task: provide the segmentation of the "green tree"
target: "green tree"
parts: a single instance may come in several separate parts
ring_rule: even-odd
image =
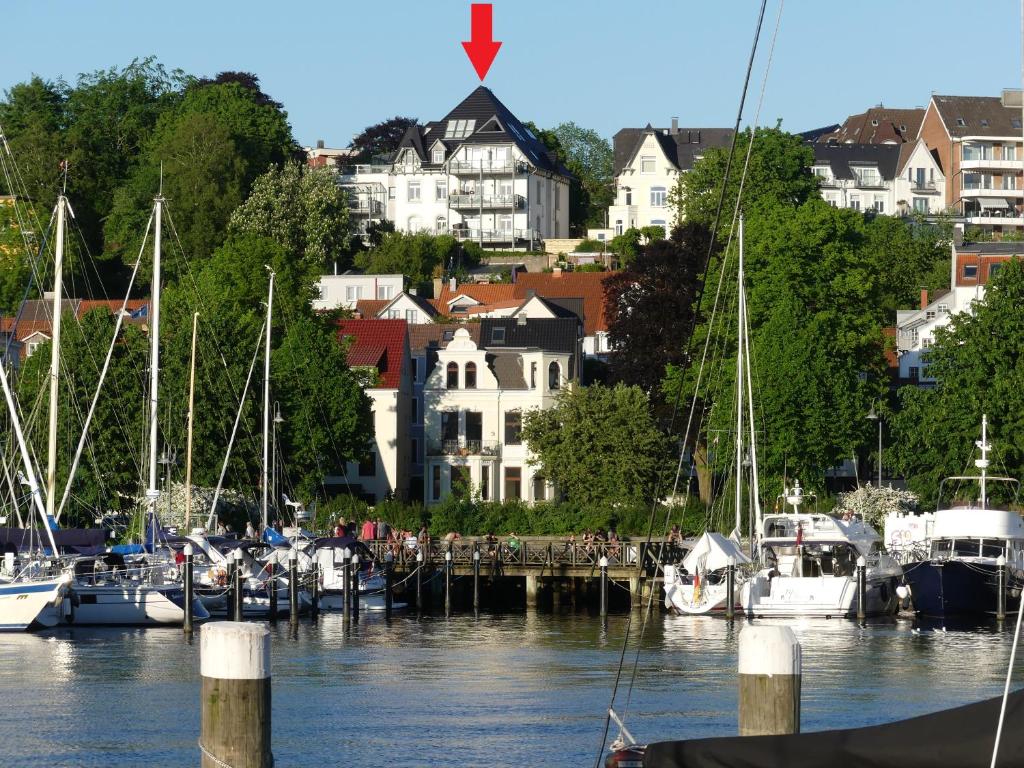
[[[570,227],[580,234],[588,227],[604,227],[606,210],[614,199],[613,153],[611,143],[592,129],[584,128],[570,121],[557,125],[552,131],[558,142],[564,163],[575,177],[570,193]]]
[[[797,206],[812,198],[819,198],[818,183],[809,170],[813,160],[813,150],[798,136],[776,129],[758,128],[743,194],[743,210],[752,217],[763,200]],[[699,222],[710,226],[714,221],[719,202],[730,150],[726,148],[710,148],[688,173],[681,174],[676,184],[669,192],[669,203],[677,221]],[[730,221],[735,204],[750,136],[749,129],[738,136],[723,208],[723,221]]]
[[[51,209],[55,203],[63,172],[60,165],[65,153],[65,139],[62,133],[66,124],[66,103],[69,87],[63,80],[47,81],[34,75],[29,82],[16,84],[6,92],[0,106],[0,125],[24,183],[23,188],[8,188],[6,176],[0,178],[0,189],[7,194],[26,195],[43,210]]]
[[[576,505],[641,505],[649,501],[656,488],[664,494],[663,477],[674,465],[669,441],[655,426],[648,397],[640,388],[619,384],[611,388],[599,385],[575,387],[560,394],[555,407],[545,410],[533,410],[525,413],[523,435],[536,459],[532,462]]]
[[[975,304],[973,314],[961,313],[952,317],[948,326],[938,329],[927,359],[928,375],[938,379],[935,388],[902,387],[899,391],[900,410],[891,417],[892,445],[885,454],[886,462],[906,477],[909,486],[929,505],[936,497],[939,481],[946,476],[963,474],[970,469],[983,413],[988,415],[990,440],[994,449],[990,457],[999,474],[1020,478],[1024,473],[1024,369],[1020,339],[1024,337],[1024,269],[1018,259],[1006,263],[987,285],[984,300]]]
[[[415,283],[425,282],[441,275],[451,265],[471,266],[479,261],[479,251],[474,244],[461,244],[451,235],[433,235],[425,233],[390,232],[383,235],[378,246],[368,251],[356,254],[355,265],[367,272],[375,274],[403,274]]]
[[[310,276],[318,276],[332,259],[339,268],[346,268],[350,241],[349,219],[345,196],[336,183],[333,171],[328,169],[308,169],[296,162],[290,162],[280,168],[272,168],[255,180],[247,200],[231,214],[229,225],[231,232],[260,235],[274,240],[301,265],[300,270]]]
[[[12,198],[6,201],[0,199],[0,315],[13,314],[18,308],[29,283],[31,268],[30,258],[26,248],[34,244],[35,239],[29,239],[27,244],[22,224],[35,220],[34,207]]]

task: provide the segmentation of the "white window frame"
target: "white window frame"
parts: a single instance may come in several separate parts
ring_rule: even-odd
[[[657,208],[664,207],[667,203],[667,188],[660,186],[650,188],[650,205]]]
[[[413,203],[414,202],[421,202],[422,198],[422,194],[421,183],[418,181],[409,181],[407,184],[407,202]]]
[[[379,300],[389,300],[394,297],[392,295],[393,287],[390,285],[383,284],[377,286],[377,294],[376,298]]]
[[[407,323],[412,324],[416,324],[418,312],[414,309],[407,309],[405,312],[405,319]]]
[[[435,200],[440,201],[448,200],[448,185],[447,181],[437,181],[435,184]]]
[[[432,152],[432,162],[435,164],[443,164],[444,160],[444,150],[439,148],[435,148]]]
[[[361,299],[361,286],[355,285],[346,286],[345,292],[346,300],[348,302],[354,302]]]
[[[656,173],[656,156],[641,156],[640,161],[640,169],[641,174],[652,175]]]

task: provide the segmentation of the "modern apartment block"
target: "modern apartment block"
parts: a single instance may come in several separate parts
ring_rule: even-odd
[[[461,240],[474,241],[487,248],[534,248],[546,238],[567,238],[569,223],[569,173],[535,136],[488,88],[480,86],[442,119],[408,128],[396,152],[385,163],[345,167],[339,170],[339,183],[350,192],[350,212],[364,231],[369,222],[385,220],[393,222],[396,230],[410,232],[450,233]]]
[[[616,194],[615,200],[608,210],[608,226],[617,235],[630,228],[640,228],[648,226],[664,226],[667,233],[674,217],[668,203],[668,195],[682,173],[688,172],[710,147],[728,148],[734,132],[730,129],[712,128],[679,128],[677,118],[672,118],[671,128],[657,129],[648,124],[645,128],[623,128],[613,136],[614,167]]]
[[[997,233],[1016,230],[1024,224],[1024,185],[1022,151],[1022,91],[1006,89],[1000,97],[954,96],[933,95],[918,134],[933,154],[946,179],[945,205],[962,215],[968,225],[979,226]]]

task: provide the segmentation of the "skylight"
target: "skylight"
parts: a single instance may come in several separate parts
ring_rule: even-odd
[[[1011,121],[1012,127],[1015,129],[1020,130],[1022,126],[1021,119],[1019,118],[1013,118]]]
[[[505,341],[505,327],[493,327],[492,329],[492,333],[491,344],[503,344]]]
[[[474,132],[476,120],[472,119],[470,120],[448,120],[444,137],[454,139],[464,139]]]
[[[961,117],[957,119],[957,125],[960,127],[965,127],[967,124],[965,119]]]

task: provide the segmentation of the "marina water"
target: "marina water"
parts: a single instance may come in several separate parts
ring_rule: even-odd
[[[545,765],[593,765],[627,617],[613,614],[606,624],[587,614],[526,614],[437,617],[396,616],[388,625],[381,616],[367,616],[347,630],[338,615],[323,615],[315,625],[304,619],[294,640],[285,621],[273,628],[273,747],[277,766],[387,765],[394,766]],[[198,643],[186,644],[179,629],[69,628],[44,632],[0,635],[0,695],[6,716],[0,721],[0,763],[4,766],[185,766],[198,764],[199,704]],[[1012,642],[1012,625],[959,631],[915,627],[910,619],[858,625],[850,621],[790,621],[803,645],[803,731],[874,724],[962,704],[1000,693]],[[636,737],[645,741],[736,734],[736,644],[741,621],[732,626],[719,618],[657,615],[648,626],[626,722]],[[1014,681],[1024,681],[1024,663],[1020,663]],[[623,694],[616,710],[627,711]]]

